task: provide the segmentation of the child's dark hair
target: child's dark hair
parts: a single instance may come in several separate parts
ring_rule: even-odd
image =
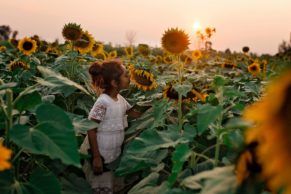
[[[123,71],[122,67],[122,63],[119,61],[115,61],[111,60],[113,61],[106,61],[102,63],[98,62],[94,62],[89,68],[89,74],[91,75],[92,81],[93,86],[99,87],[103,89],[105,89],[105,91],[111,90],[112,86],[110,81],[115,80],[119,85],[120,79],[121,74],[122,76]]]

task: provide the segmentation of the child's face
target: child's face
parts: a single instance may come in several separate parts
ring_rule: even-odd
[[[120,89],[127,89],[129,86],[130,82],[128,70],[123,66],[125,65],[122,65],[123,73],[120,78],[120,84],[119,82]]]

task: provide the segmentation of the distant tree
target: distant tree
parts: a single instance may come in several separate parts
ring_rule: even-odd
[[[0,40],[8,40],[11,32],[11,30],[10,26],[6,25],[1,25],[0,28]]]
[[[136,41],[136,32],[132,31],[127,31],[126,34],[126,39],[128,46],[133,46]]]
[[[9,40],[7,39],[11,38],[16,39],[16,37],[18,33],[18,31],[12,31],[10,27],[11,26],[5,25],[1,25],[0,28],[0,40]],[[12,36],[10,37],[10,36],[12,32]]]

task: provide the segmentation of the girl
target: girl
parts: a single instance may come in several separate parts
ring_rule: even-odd
[[[93,87],[103,89],[103,93],[99,96],[94,105],[89,113],[88,119],[95,121],[99,123],[98,130],[97,128],[89,130],[85,139],[79,151],[92,155],[92,162],[85,161],[83,168],[86,178],[96,194],[99,193],[113,193],[113,186],[114,178],[112,170],[105,167],[115,162],[121,153],[121,148],[124,138],[124,130],[127,126],[127,115],[134,118],[140,117],[141,113],[133,111],[132,106],[119,94],[120,90],[128,88],[130,82],[128,73],[125,67],[119,61],[106,61],[101,64],[96,62],[91,65],[89,69],[89,74],[91,75]]]

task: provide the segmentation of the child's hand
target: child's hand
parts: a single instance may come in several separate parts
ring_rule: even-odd
[[[94,157],[93,161],[92,162],[93,170],[95,175],[99,175],[102,174],[103,170],[103,165],[101,157],[100,156],[98,157]]]

